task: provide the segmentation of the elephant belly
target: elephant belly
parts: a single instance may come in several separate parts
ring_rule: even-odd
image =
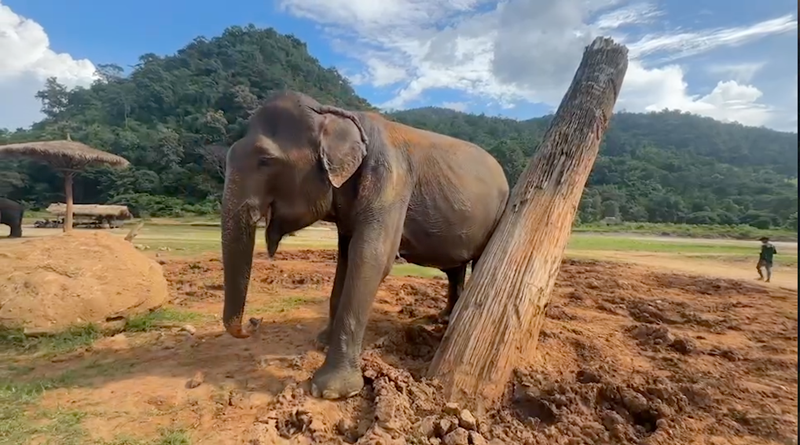
[[[424,218],[418,211],[408,215],[406,219],[399,249],[399,256],[413,264],[440,269],[446,269],[462,265],[480,256],[493,228],[493,221],[485,221],[472,215],[466,215],[453,212],[447,215],[432,216],[430,212],[424,212]]]

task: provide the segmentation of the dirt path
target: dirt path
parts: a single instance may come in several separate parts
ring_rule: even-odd
[[[221,332],[222,268],[217,257],[165,261],[173,298],[170,310],[196,314],[191,329],[160,329],[105,338],[91,348],[54,358],[19,356],[5,362],[28,371],[17,379],[51,378],[69,372],[71,385],[45,392],[42,407],[83,413],[80,422],[89,438],[76,443],[108,443],[122,436],[144,439],[157,437],[162,428],[183,428],[196,444],[294,444],[317,443],[452,444],[491,443],[522,444],[783,444],[797,438],[797,294],[744,282],[673,274],[621,263],[571,260],[564,262],[537,353],[525,357],[502,408],[477,418],[445,410],[434,383],[421,378],[446,328],[431,319],[444,306],[445,280],[390,276],[381,287],[368,327],[363,365],[367,384],[361,394],[342,402],[321,401],[308,396],[308,379],[324,357],[312,341],[325,322],[327,302],[335,266],[334,251],[284,251],[272,262],[257,254],[246,316],[264,317],[258,335],[248,340],[236,340]]]
[[[772,283],[760,283],[756,280],[758,276],[754,264],[739,262],[725,262],[687,257],[682,259],[673,254],[666,254],[638,252],[590,251],[570,251],[569,256],[579,258],[591,258],[631,263],[646,266],[661,271],[668,271],[722,278],[750,281],[770,287],[779,287],[796,291],[798,287],[798,269],[794,267],[783,267],[779,265],[773,269]]]

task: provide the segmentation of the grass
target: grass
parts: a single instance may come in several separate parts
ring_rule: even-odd
[[[120,436],[109,442],[98,443],[97,445],[191,445],[191,439],[189,433],[182,429],[178,429],[169,428],[165,429],[162,429],[158,438],[151,440],[147,440],[139,439],[128,436]]]
[[[68,328],[61,332],[49,335],[35,336],[25,335],[22,329],[16,328],[0,327],[0,351],[12,351],[45,354],[57,354],[72,351],[82,347],[90,346],[95,341],[103,336],[101,329],[92,323]]]
[[[70,352],[81,348],[88,347],[106,334],[95,324],[74,325],[63,331],[51,334],[34,336],[26,335],[23,329],[0,326],[0,352],[28,353],[48,356]],[[171,308],[161,308],[148,313],[129,318],[125,323],[124,332],[144,332],[162,328],[168,325],[206,321],[210,316],[193,312],[181,311]]]
[[[569,241],[568,250],[581,250],[635,252],[643,252],[685,254],[691,253],[720,254],[755,255],[757,256],[760,248],[758,242],[730,242],[702,240],[664,240],[608,235],[604,236],[599,235],[575,234]]]
[[[444,273],[437,269],[430,268],[407,263],[405,264],[395,264],[392,269],[391,274],[397,276],[419,277],[423,278],[444,277]]]
[[[628,223],[606,225],[600,224],[592,224],[580,225],[573,228],[573,232],[590,233],[621,233],[660,236],[667,236],[693,238],[726,239],[755,240],[762,236],[767,236],[776,241],[798,241],[798,232],[783,228],[759,229],[745,225],[700,225],[657,223],[640,223],[626,222]]]
[[[275,299],[270,301],[267,304],[251,308],[254,314],[275,314],[287,312],[298,308],[308,304],[314,304],[320,301],[320,297],[289,296]]]
[[[71,374],[66,373],[55,379],[44,379],[32,382],[19,382],[17,378],[0,380],[0,444],[16,445],[28,442],[33,437],[47,437],[49,443],[69,445],[76,444],[82,444],[85,432],[81,428],[80,423],[85,414],[75,410],[48,410],[35,407],[44,392],[68,385],[71,380]]]
[[[185,311],[181,311],[171,308],[161,308],[151,312],[130,318],[126,321],[124,329],[127,332],[145,332],[162,328],[167,325],[205,321],[210,317],[204,314]]]

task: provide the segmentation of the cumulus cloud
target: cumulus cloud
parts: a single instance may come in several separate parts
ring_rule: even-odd
[[[629,46],[631,60],[618,107],[633,111],[680,109],[722,120],[777,127],[779,121],[790,121],[787,111],[763,103],[763,93],[751,83],[765,62],[754,64],[720,64],[705,71],[715,80],[707,84],[688,85],[686,65],[690,58],[724,48],[741,46],[769,36],[797,32],[796,14],[789,14],[743,25],[702,29],[669,28],[666,12],[652,2],[636,0],[442,0],[434,2],[422,0],[279,0],[280,8],[294,15],[315,21],[331,36],[347,43],[337,46],[344,54],[361,62],[365,69],[353,77],[358,82],[391,89],[395,97],[380,106],[387,108],[402,108],[419,105],[424,92],[442,88],[460,90],[488,105],[512,106],[523,101],[557,107],[579,62],[585,45],[598,35],[609,35]]]
[[[0,1],[0,99],[0,128],[8,128],[27,127],[33,122],[41,118],[40,105],[34,94],[43,87],[45,79],[54,75],[63,84],[69,87],[89,85],[95,77],[95,67],[88,59],[76,60],[68,54],[55,52],[51,49],[48,37],[44,29],[35,21],[19,16]]]

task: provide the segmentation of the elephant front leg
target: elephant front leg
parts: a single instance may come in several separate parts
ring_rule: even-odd
[[[328,399],[336,399],[349,397],[359,392],[364,385],[360,365],[360,357],[365,329],[371,307],[379,286],[391,269],[400,241],[404,213],[398,214],[391,218],[378,218],[367,225],[357,228],[350,243],[346,277],[330,331],[328,349],[325,361],[312,378],[312,395]]]
[[[319,346],[323,348],[328,347],[330,332],[333,325],[344,285],[347,272],[348,253],[351,237],[339,233],[338,238],[338,243],[337,262],[333,286],[330,297],[329,304],[329,319],[326,326],[317,336],[316,340]]]

